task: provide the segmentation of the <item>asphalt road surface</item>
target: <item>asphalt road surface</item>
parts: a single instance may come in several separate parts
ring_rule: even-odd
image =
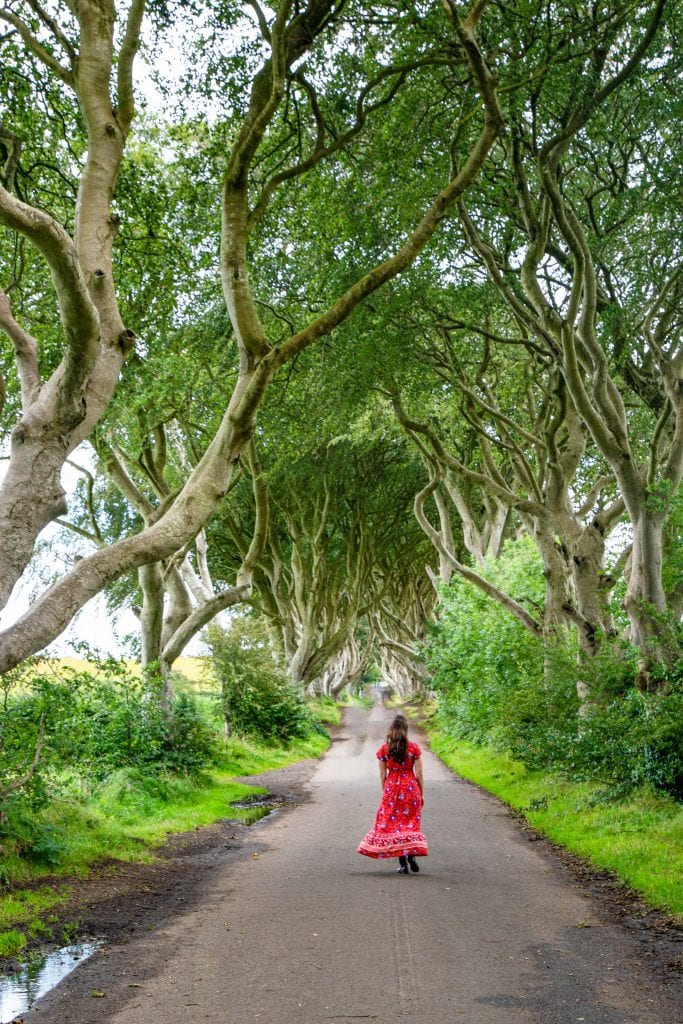
[[[379,1024],[576,1024],[683,1024],[682,986],[676,978],[668,982],[642,957],[642,943],[612,920],[572,880],[571,873],[537,844],[529,843],[499,803],[453,775],[426,749],[424,755],[426,801],[422,825],[431,847],[418,875],[398,876],[395,861],[372,861],[355,854],[356,845],[371,825],[380,795],[375,749],[382,743],[391,712],[378,708],[348,708],[343,732],[313,774],[311,799],[294,810],[275,815],[252,830],[253,846],[241,860],[208,868],[201,899],[154,930],[100,951],[22,1019],[28,1024],[176,1024],[190,1021],[217,1024],[306,1024],[375,1021]]]

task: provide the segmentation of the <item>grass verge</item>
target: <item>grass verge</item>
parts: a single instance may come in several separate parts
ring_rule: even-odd
[[[314,721],[322,725],[340,725],[342,718],[342,712],[340,704],[336,702],[333,698],[326,696],[320,696],[309,699],[307,702],[310,713]]]
[[[263,788],[235,781],[235,776],[255,775],[322,754],[330,741],[317,732],[284,748],[266,747],[234,738],[227,742],[218,768],[196,779],[165,776],[147,776],[135,769],[118,770],[87,800],[56,799],[41,815],[41,824],[52,845],[49,863],[30,865],[8,846],[0,847],[0,873],[11,891],[0,897],[0,957],[18,957],[31,939],[50,936],[52,911],[68,901],[72,890],[67,886],[55,887],[54,878],[86,874],[91,866],[104,860],[149,861],[169,834],[193,830],[227,817],[249,820],[250,811],[230,807],[231,802],[266,792]],[[51,885],[35,885],[49,875]],[[32,888],[13,888],[22,883]]]
[[[611,799],[604,785],[594,782],[572,782],[552,774],[529,770],[506,755],[451,738],[437,729],[430,728],[431,749],[455,772],[481,786],[522,814],[528,822],[551,840],[585,859],[595,866],[613,873],[627,885],[638,892],[650,906],[670,913],[679,925],[683,925],[683,807],[673,800],[643,787],[622,799]]]

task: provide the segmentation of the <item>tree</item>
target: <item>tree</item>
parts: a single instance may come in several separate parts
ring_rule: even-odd
[[[683,474],[683,404],[678,381],[683,358],[677,320],[681,294],[680,256],[671,234],[673,209],[662,195],[657,201],[660,230],[648,233],[646,247],[637,241],[649,218],[655,179],[669,173],[662,143],[670,130],[668,102],[654,108],[649,98],[654,90],[666,91],[677,56],[672,33],[676,12],[660,2],[648,11],[631,4],[597,5],[591,15],[594,35],[580,40],[571,33],[571,21],[556,25],[556,44],[574,57],[574,71],[568,78],[569,62],[548,73],[537,63],[537,85],[528,98],[507,104],[507,127],[492,174],[477,197],[459,204],[459,215],[470,246],[519,325],[520,340],[531,337],[558,366],[569,400],[615,479],[633,529],[625,605],[630,619],[631,637],[642,653],[639,686],[648,689],[680,653],[668,597],[662,582],[662,537],[667,515]],[[529,17],[518,19],[513,49],[528,66],[539,40],[539,24]],[[653,259],[654,248],[664,243],[659,259]]]
[[[263,56],[255,60],[252,35],[242,58],[253,74],[239,84],[236,120],[231,121],[221,182],[220,279],[239,354],[237,379],[216,432],[183,487],[157,518],[136,534],[84,557],[47,591],[18,622],[0,635],[0,670],[5,671],[56,636],[90,597],[132,569],[164,561],[194,538],[207,523],[227,491],[234,468],[253,433],[255,416],[269,383],[282,367],[345,321],[366,298],[411,265],[478,174],[502,125],[494,83],[476,34],[484,6],[476,3],[463,19],[448,7],[448,21],[405,17],[399,4],[378,32],[361,34],[362,8],[314,0],[301,9],[284,0],[270,23],[259,13]],[[11,26],[10,47],[24,46],[36,75],[48,73],[78,105],[88,148],[78,172],[78,200],[62,196],[73,228],[65,228],[60,208],[51,213],[14,192],[20,158],[17,131],[4,130],[5,173],[0,191],[0,222],[40,253],[50,268],[64,339],[63,361],[44,382],[39,369],[37,343],[16,320],[5,297],[0,310],[2,325],[14,345],[23,391],[22,416],[14,429],[10,462],[0,501],[4,600],[27,567],[39,529],[65,511],[59,473],[66,457],[91,431],[105,410],[136,333],[123,322],[117,297],[113,255],[118,219],[113,197],[134,114],[133,66],[145,10],[144,0],[133,0],[122,17],[114,4],[80,0],[54,17],[29,0],[1,16]],[[327,298],[320,312],[299,326],[292,324],[282,338],[269,332],[250,286],[250,271],[259,261],[248,250],[266,242],[269,205],[280,189],[288,188],[295,203],[299,181],[323,166],[360,135],[369,117],[422,74],[442,72],[458,80],[467,96],[476,90],[483,111],[474,127],[472,117],[463,118],[454,145],[461,164],[408,230],[392,231],[382,256],[362,265]],[[235,10],[222,22],[220,9],[202,8],[223,32],[234,29]],[[347,58],[339,41],[351,27],[357,47]],[[307,77],[299,67],[303,57],[312,65]],[[350,114],[345,98],[351,90],[356,102]],[[245,88],[250,98],[245,108],[238,100]]]
[[[362,435],[353,438],[347,435],[335,437],[322,444],[320,436],[310,454],[302,454],[293,466],[289,461],[266,470],[272,512],[266,549],[254,577],[258,605],[280,636],[290,680],[321,690],[340,689],[363,671],[378,635],[375,625],[406,567],[417,564],[422,575],[424,544],[411,514],[413,479],[403,448]],[[393,623],[388,630],[395,635]]]
[[[624,503],[616,494],[616,482],[596,452],[589,447],[586,429],[567,397],[564,381],[556,366],[492,323],[490,296],[480,304],[488,308],[488,325],[463,322],[457,314],[434,311],[434,325],[422,334],[421,355],[428,368],[420,370],[417,402],[423,411],[421,422],[410,415],[398,390],[392,398],[399,421],[422,453],[430,481],[415,503],[418,518],[446,564],[504,605],[533,634],[553,642],[571,622],[577,626],[582,649],[589,657],[597,653],[601,636],[613,636],[615,631],[608,599],[630,546],[607,573],[604,548],[613,528],[623,517]],[[494,539],[493,555],[499,554],[506,524],[509,536],[524,529],[534,541],[544,566],[546,593],[543,607],[531,611],[508,594],[493,587],[484,570],[486,547]],[[454,514],[461,520],[464,545],[477,564],[474,570],[455,549],[451,519]],[[440,527],[434,527],[425,513],[425,500],[431,494],[436,501]],[[471,288],[459,304],[473,304]],[[514,325],[506,325],[513,336]],[[434,378],[443,385],[436,389]]]

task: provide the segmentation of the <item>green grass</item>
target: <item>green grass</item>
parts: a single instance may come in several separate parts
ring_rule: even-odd
[[[323,725],[340,725],[342,716],[341,707],[333,698],[325,696],[320,696],[308,700],[307,704],[312,717],[317,722]]]
[[[329,739],[321,734],[316,733],[304,739],[295,740],[289,747],[270,747],[259,745],[248,740],[235,737],[228,740],[226,744],[226,754],[221,763],[222,770],[237,775],[251,775],[282,767],[306,758],[317,758],[329,745]]]
[[[536,828],[554,842],[581,856],[595,866],[612,872],[631,888],[639,892],[650,906],[667,911],[683,925],[683,805],[647,789],[640,789],[619,800],[610,800],[603,786],[595,782],[575,783],[552,774],[528,771],[524,766],[505,755],[451,738],[433,728],[430,732],[432,750],[455,772],[481,786],[521,813]]]
[[[34,927],[38,914],[43,914],[64,901],[70,895],[70,889],[64,887],[57,889],[43,887],[36,890],[23,889],[14,891],[0,900],[0,929],[5,929],[12,925],[27,925],[29,929]]]
[[[345,690],[340,699],[341,706],[356,706],[370,708],[373,706],[373,699],[371,695],[363,693],[349,693]]]
[[[234,781],[235,776],[249,776],[282,767],[305,758],[319,756],[329,743],[326,737],[316,734],[306,739],[294,741],[288,748],[259,746],[237,738],[228,741],[219,767],[197,779],[165,776],[147,776],[135,769],[122,769],[111,774],[88,801],[57,799],[41,814],[41,821],[61,845],[57,865],[31,866],[19,858],[6,855],[1,864],[7,877],[13,882],[54,874],[83,873],[91,864],[103,859],[132,860],[148,860],[153,858],[155,848],[171,833],[189,831],[226,817],[247,819],[248,812],[231,808],[230,804],[247,796],[264,793],[264,789]]]
[[[321,754],[330,743],[324,735],[314,734],[306,739],[295,741],[287,748],[261,746],[238,739],[229,740],[219,767],[198,779],[145,776],[132,768],[114,772],[89,800],[57,799],[40,815],[40,824],[51,832],[57,848],[58,861],[49,865],[31,865],[7,840],[0,849],[0,871],[4,880],[14,886],[49,876],[85,875],[94,864],[112,859],[120,861],[149,861],[169,834],[190,831],[224,818],[253,820],[253,811],[230,807],[231,802],[266,792],[263,788],[235,781],[235,776],[255,775]],[[71,891],[65,886],[57,889],[52,886],[17,889],[0,898],[0,956],[18,956],[30,938],[49,932],[49,912],[68,901]]]
[[[71,890],[65,886],[58,889],[43,887],[33,890],[24,889],[16,890],[0,900],[0,957],[19,957],[30,939],[52,936],[52,930],[43,918],[54,908],[65,902],[69,897]]]
[[[21,954],[27,943],[27,939],[25,934],[17,929],[12,929],[7,931],[0,933],[0,957],[15,957]]]

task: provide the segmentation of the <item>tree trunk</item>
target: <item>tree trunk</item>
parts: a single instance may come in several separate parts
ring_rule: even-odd
[[[576,542],[572,547],[572,572],[579,619],[577,624],[580,648],[585,656],[592,657],[598,653],[603,636],[612,637],[616,633],[608,599],[609,587],[605,581],[605,568],[604,564],[605,542],[604,534],[599,522],[595,520],[582,530]]]
[[[656,665],[669,669],[677,656],[677,643],[673,626],[668,610],[662,579],[663,533],[664,515],[660,512],[654,513],[645,508],[633,524],[633,544],[629,582],[624,602],[624,607],[629,618],[632,640],[641,652],[637,685],[643,691],[657,690],[663,683],[652,674]]]
[[[141,659],[143,671],[147,670],[149,666],[160,662],[164,608],[164,587],[163,576],[159,562],[139,567],[138,576],[143,598],[142,610],[140,615],[142,650]]]
[[[65,494],[61,484],[61,470],[66,454],[63,444],[56,440],[46,445],[44,437],[33,440],[23,423],[13,433],[9,466],[0,490],[0,608],[5,606],[17,581],[24,571],[32,555],[37,536],[44,527],[67,510]]]

